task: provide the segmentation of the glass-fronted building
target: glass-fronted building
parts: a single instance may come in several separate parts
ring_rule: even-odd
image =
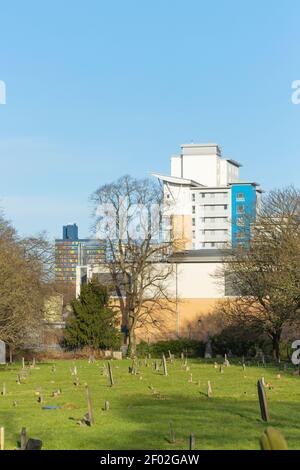
[[[105,241],[94,239],[78,239],[78,228],[76,224],[72,225],[63,226],[63,239],[55,239],[55,277],[57,282],[61,282],[71,284],[75,287],[76,279],[76,269],[78,265],[96,264],[105,258]]]

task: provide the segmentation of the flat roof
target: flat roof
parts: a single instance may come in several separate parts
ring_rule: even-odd
[[[232,164],[237,167],[242,168],[240,167],[244,166],[235,160],[231,159],[227,159],[227,163],[228,162]]]
[[[218,249],[203,249],[201,250],[187,250],[175,253],[169,258],[169,261],[176,263],[201,263],[218,262],[222,262],[224,258],[229,257],[233,250],[227,249],[222,250]]]
[[[183,144],[182,143],[181,148],[188,147],[192,148],[195,147],[216,147],[220,148],[220,146],[219,145],[215,143],[199,144],[191,143],[193,144]]]

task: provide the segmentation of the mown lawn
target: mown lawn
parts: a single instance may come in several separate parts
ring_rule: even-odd
[[[190,432],[196,437],[196,449],[259,449],[258,440],[267,425],[260,420],[256,383],[264,375],[265,382],[271,384],[271,390],[267,389],[271,425],[281,430],[287,440],[290,449],[300,449],[300,377],[293,376],[292,368],[285,372],[272,367],[262,368],[250,365],[244,372],[240,364],[224,368],[223,374],[211,364],[198,360],[189,360],[189,372],[184,369],[179,358],[173,365],[168,364],[169,376],[164,376],[161,369],[155,373],[151,360],[148,368],[142,359],[138,375],[132,375],[127,372],[132,361],[126,360],[112,362],[115,385],[110,388],[108,377],[100,372],[106,361],[96,361],[94,365],[82,360],[75,361],[81,385],[75,386],[70,370],[73,366],[73,361],[61,361],[37,363],[35,369],[30,369],[26,383],[17,384],[16,380],[22,364],[0,367],[0,392],[6,383],[6,396],[0,396],[0,425],[5,427],[5,449],[17,449],[21,428],[26,427],[28,437],[42,439],[44,449],[143,449],[147,450],[174,449],[187,449]],[[82,426],[78,423],[87,411],[85,387],[86,382],[90,386],[95,422],[93,427]],[[45,403],[38,403],[38,396],[34,393],[40,386]],[[211,398],[206,397],[208,380],[211,381],[213,394]],[[59,410],[41,410],[44,405],[59,405]],[[175,443],[170,442],[170,420],[175,434]],[[61,387],[62,395],[52,398],[52,392]],[[110,401],[110,411],[102,411],[106,400]],[[57,371],[51,371],[54,363]],[[191,373],[193,382],[189,382]],[[282,378],[277,378],[279,372]]]

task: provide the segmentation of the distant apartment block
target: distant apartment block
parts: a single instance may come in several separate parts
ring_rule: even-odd
[[[179,249],[186,250],[213,249],[221,249],[247,243],[250,238],[250,228],[256,214],[261,192],[259,185],[254,182],[245,182],[240,180],[239,172],[241,164],[234,160],[222,157],[221,150],[217,144],[192,144],[181,146],[181,154],[171,156],[171,177],[158,174],[153,175],[163,182],[166,207],[164,218],[165,236],[172,234],[178,240],[182,240]]]
[[[76,279],[76,268],[80,265],[92,265],[100,262],[105,256],[105,241],[94,239],[82,239],[78,238],[78,228],[76,224],[71,224],[63,227],[63,239],[55,239],[55,273],[56,281],[71,284],[75,287]]]

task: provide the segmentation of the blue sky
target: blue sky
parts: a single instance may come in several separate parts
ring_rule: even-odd
[[[224,154],[243,163],[242,178],[260,182],[265,189],[291,184],[299,185],[300,163],[300,107],[291,103],[291,83],[300,78],[300,0],[273,1],[202,0],[88,0],[84,2],[73,0],[33,0],[21,1],[11,0],[0,4],[0,77],[7,85],[7,105],[0,105],[0,205],[22,235],[46,230],[51,237],[60,236],[63,223],[78,222],[80,236],[87,236],[91,225],[89,195],[100,185],[127,173],[137,177],[143,177],[153,171],[164,173],[169,172],[169,156],[179,151],[180,144],[193,142],[217,142],[222,146]]]

